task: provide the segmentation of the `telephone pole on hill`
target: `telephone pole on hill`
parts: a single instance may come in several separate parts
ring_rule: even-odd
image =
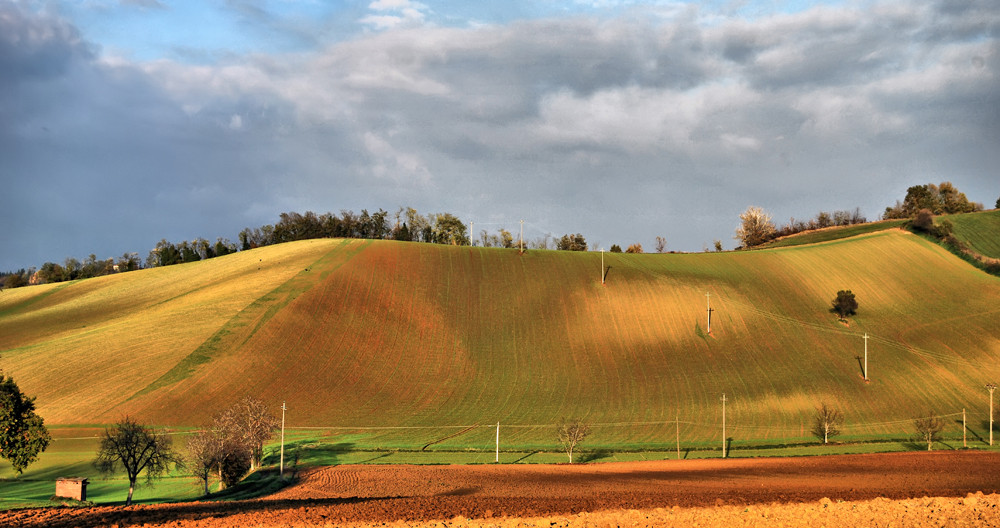
[[[284,439],[285,417],[286,405],[283,401],[282,408],[282,415],[281,438],[280,458],[279,467],[279,476],[283,476],[284,447]]]
[[[601,252],[601,281],[603,286],[605,283],[605,277],[604,256],[604,251],[602,247]]]
[[[989,392],[990,396],[989,417],[989,445],[992,446],[993,444],[993,393],[997,386],[995,383],[988,383],[985,387]]]
[[[711,315],[713,311],[710,305],[710,292],[706,292],[707,304],[707,333],[711,335]]]
[[[723,443],[722,458],[726,458],[727,454],[726,431],[726,406],[727,398],[724,392],[721,398],[722,404],[722,427],[723,437],[722,439]]]
[[[520,230],[519,241],[520,253],[523,253],[523,229],[524,221],[522,218],[520,221]]]
[[[864,371],[863,373],[864,377],[864,381],[869,382],[868,373],[868,366],[867,362],[868,350],[867,344],[869,337],[866,332],[863,337],[865,341],[864,352]]]

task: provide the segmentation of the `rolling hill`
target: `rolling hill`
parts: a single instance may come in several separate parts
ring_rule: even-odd
[[[692,254],[604,254],[608,282],[600,284],[601,254],[445,246],[388,241],[326,239],[281,244],[203,261],[69,283],[28,287],[0,292],[0,363],[36,401],[48,424],[106,424],[127,413],[158,424],[196,427],[243,394],[255,394],[276,407],[287,400],[289,426],[323,428],[332,440],[359,446],[420,446],[472,425],[503,424],[505,445],[552,445],[550,425],[577,416],[595,425],[591,444],[640,448],[673,443],[676,419],[686,441],[720,442],[721,394],[727,394],[728,437],[772,443],[807,438],[816,407],[823,401],[844,411],[847,437],[908,434],[912,417],[969,411],[970,429],[982,431],[988,403],[984,383],[1000,379],[1000,282],[925,239],[894,228],[823,242],[760,251]],[[861,306],[847,326],[828,311],[839,289],[852,289]],[[491,445],[493,430],[484,427],[444,442],[457,447]],[[870,383],[862,379],[863,334],[868,333]],[[706,292],[714,311],[710,336],[706,333]]]

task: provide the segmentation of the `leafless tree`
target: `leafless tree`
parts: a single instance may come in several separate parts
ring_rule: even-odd
[[[824,444],[828,443],[829,438],[841,434],[840,427],[843,423],[843,416],[840,411],[832,408],[823,403],[817,410],[812,433],[819,438],[822,439]]]
[[[209,495],[209,480],[212,472],[218,468],[221,476],[221,465],[222,454],[221,443],[215,431],[206,429],[189,437],[186,445],[187,449],[186,465],[193,475],[203,482],[205,495]]]
[[[945,421],[941,418],[933,416],[915,419],[913,423],[919,439],[927,442],[927,449],[931,452],[933,442],[939,440],[939,433],[945,428]]]
[[[568,455],[570,463],[573,463],[573,454],[575,447],[587,437],[590,433],[590,427],[579,420],[568,421],[563,420],[558,427],[557,432],[558,438]]]
[[[655,245],[655,249],[657,253],[665,253],[667,246],[667,240],[663,237],[657,235]]]
[[[244,447],[250,460],[250,471],[255,470],[260,466],[263,453],[263,444],[272,437],[273,433],[279,426],[279,420],[270,413],[266,404],[260,400],[247,395],[217,416],[215,420],[215,428],[221,432],[228,441],[234,442]]]
[[[105,429],[94,465],[103,474],[113,474],[120,467],[126,472],[129,482],[129,486],[126,506],[131,505],[133,494],[139,474],[145,471],[147,484],[169,471],[170,466],[180,462],[179,458],[173,451],[170,437],[164,434],[158,434],[151,428],[138,423],[126,415],[120,421]]]
[[[760,245],[770,240],[773,236],[775,232],[775,227],[769,214],[759,207],[755,206],[749,206],[745,212],[740,215],[741,222],[736,231],[736,239],[739,240],[744,248],[748,248]]]

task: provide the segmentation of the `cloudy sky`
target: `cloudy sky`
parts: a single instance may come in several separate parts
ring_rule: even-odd
[[[738,214],[749,205],[763,206],[780,223],[826,210],[859,208],[872,220],[912,185],[950,180],[971,199],[992,207],[1000,194],[1000,9],[994,0],[970,0],[814,3],[800,0],[682,2],[514,0],[499,2],[381,0],[333,2],[314,0],[65,0],[0,2],[0,271],[95,254],[101,259],[136,250],[143,258],[159,239],[235,238],[240,229],[276,222],[279,212],[414,208],[423,213],[450,212],[481,227],[515,229],[524,218],[526,237],[580,232],[595,246],[640,242],[649,249],[659,234],[673,250],[700,251],[718,238],[731,249]]]

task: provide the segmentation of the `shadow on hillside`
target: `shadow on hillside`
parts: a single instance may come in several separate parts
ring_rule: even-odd
[[[519,463],[527,459],[532,456],[542,452],[539,450],[534,450],[536,451],[532,451],[517,459],[512,462],[510,462],[514,464]]]
[[[607,282],[606,281],[611,269],[611,267],[609,264],[605,269],[605,271],[603,277],[603,282]]]
[[[342,464],[347,456],[354,451],[355,444],[350,442],[330,443],[319,442],[313,439],[290,442],[285,444],[285,461],[286,473],[290,467],[293,472],[303,466],[326,466]],[[277,449],[273,449],[264,457],[263,465],[278,467],[280,454]]]
[[[612,456],[613,452],[607,449],[601,448],[588,452],[581,453],[579,457],[579,462],[584,463],[593,462],[608,458]]]

